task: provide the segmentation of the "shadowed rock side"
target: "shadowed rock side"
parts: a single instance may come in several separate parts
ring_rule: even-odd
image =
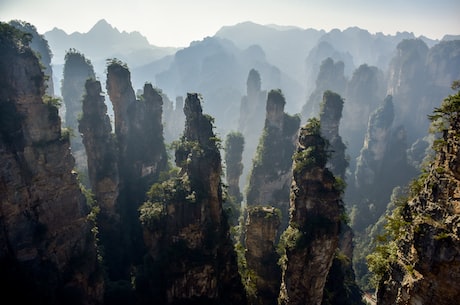
[[[457,304],[460,298],[460,291],[457,286],[460,275],[460,151],[459,145],[460,123],[460,91],[448,97],[439,108],[435,110],[433,117],[435,123],[444,122],[439,129],[441,135],[434,145],[436,156],[429,166],[426,174],[421,176],[412,185],[411,190],[413,194],[411,199],[406,201],[395,210],[389,219],[386,233],[394,239],[374,253],[374,263],[379,263],[375,258],[381,257],[386,264],[384,268],[380,268],[380,279],[377,292],[378,304],[388,305],[393,304],[438,304],[442,305]],[[383,255],[383,248],[389,255]]]
[[[145,260],[146,264],[144,282],[139,282],[140,287],[144,286],[143,293],[152,297],[157,304],[246,304],[245,292],[237,268],[236,254],[234,250],[226,217],[222,207],[221,159],[215,136],[211,117],[202,113],[201,102],[197,94],[189,92],[185,101],[184,110],[186,120],[184,133],[176,147],[175,157],[178,168],[167,180],[153,185],[149,192],[149,199],[141,208],[141,219],[144,229],[144,237],[149,253]]]
[[[261,78],[259,73],[256,69],[251,69],[246,82],[247,94],[242,98],[240,106],[240,111],[238,127],[238,131],[242,133],[245,139],[245,148],[243,152],[243,168],[242,181],[241,185],[244,187],[249,179],[249,173],[256,150],[258,142],[264,127],[264,118],[262,114],[265,112],[267,92],[261,90]]]
[[[53,100],[43,97],[45,93],[45,80],[39,61],[32,50],[27,45],[27,38],[10,26],[0,22],[0,205],[0,268],[3,280],[0,290],[3,297],[18,303],[32,304],[97,304],[101,301],[103,292],[103,282],[97,262],[96,250],[90,224],[87,220],[89,209],[79,187],[76,175],[72,171],[75,162],[70,153],[68,136],[61,134],[61,123],[57,109],[53,104]]]
[[[239,181],[243,170],[242,157],[245,141],[243,135],[239,132],[232,132],[227,135],[225,142],[225,161],[226,179],[228,187],[228,197],[224,205],[227,211],[227,214],[229,218],[229,223],[233,226],[238,225],[238,219],[240,215],[242,200],[243,202],[243,196],[240,190]]]
[[[82,142],[81,136],[78,130],[78,118],[82,112],[82,100],[85,93],[85,81],[90,78],[96,78],[92,64],[80,53],[75,50],[69,50],[66,54],[61,88],[62,96],[65,107],[65,116],[64,125],[72,131],[73,135],[70,140],[72,153],[76,161],[76,166],[78,170],[83,178],[83,183],[87,186],[89,186],[89,182],[87,177],[88,173],[87,162],[85,148]]]
[[[278,264],[279,257],[275,247],[277,243],[278,230],[280,225],[280,211],[272,207],[257,207],[249,207],[245,228],[245,243],[246,249],[245,256],[248,270],[251,277],[252,285],[255,285],[256,293],[248,302],[253,305],[278,305],[277,301],[281,282],[281,270]]]
[[[318,119],[311,119],[300,131],[296,151],[293,158],[293,179],[291,189],[291,211],[289,225],[281,237],[281,241],[284,246],[286,256],[281,258],[283,271],[282,282],[280,294],[280,304],[321,304],[327,276],[331,267],[334,255],[339,245],[339,238],[341,218],[344,210],[341,200],[341,191],[336,186],[336,181],[333,175],[326,167],[327,158],[326,141],[321,137]]]
[[[387,96],[381,106],[373,113],[369,119],[367,132],[361,153],[357,160],[357,164],[354,183],[355,190],[348,192],[356,197],[350,198],[350,202],[355,202],[365,206],[359,206],[360,215],[361,222],[357,228],[361,229],[375,222],[385,210],[386,206],[390,199],[391,193],[394,187],[407,184],[411,178],[415,176],[416,170],[408,164],[406,151],[407,149],[405,129],[401,126],[393,127],[394,111],[393,100],[391,96]],[[371,203],[373,207],[365,207]]]
[[[257,149],[249,179],[246,195],[247,206],[272,206],[278,208],[281,212],[282,216],[280,229],[283,230],[287,227],[289,216],[289,193],[292,176],[292,158],[295,148],[295,141],[300,123],[300,118],[296,116],[290,116],[284,112],[285,100],[281,90],[271,90],[268,95],[266,106],[266,116],[264,129]]]
[[[116,206],[120,221],[120,237],[114,237],[112,246],[117,248],[114,253],[107,254],[112,257],[112,261],[106,262],[110,265],[109,272],[113,280],[122,279],[129,280],[132,272],[132,266],[140,263],[145,249],[142,234],[142,230],[139,220],[138,208],[146,199],[146,192],[153,183],[157,181],[159,173],[167,169],[167,158],[163,135],[162,116],[162,98],[158,91],[154,89],[151,84],[145,84],[141,100],[136,100],[130,79],[130,73],[126,65],[116,61],[111,61],[107,68],[107,90],[114,109],[115,119],[115,132],[118,156],[119,189],[118,201]]]
[[[355,281],[355,276],[353,268],[353,233],[351,229],[344,219],[341,219],[341,225],[339,242],[339,246],[335,253],[333,262],[326,281],[322,305],[332,304],[336,305],[343,304],[363,304],[361,300],[361,292]],[[345,175],[349,164],[345,152],[346,148],[339,133],[339,126],[344,102],[341,96],[331,91],[325,91],[323,95],[323,100],[320,106],[320,117],[321,135],[328,143],[327,149],[329,157],[326,166],[336,177],[338,190],[344,191],[345,187]]]

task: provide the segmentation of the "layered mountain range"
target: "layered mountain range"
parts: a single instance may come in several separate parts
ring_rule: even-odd
[[[33,300],[39,304],[360,304],[363,292],[376,290],[379,304],[431,303],[449,304],[459,296],[451,282],[458,277],[457,187],[458,94],[447,96],[459,87],[460,41],[452,37],[439,42],[405,32],[394,35],[372,34],[357,28],[325,32],[245,23],[223,28],[217,33],[180,50],[154,48],[138,33],[122,33],[102,20],[86,34],[66,34],[56,29],[41,36],[29,23],[15,21],[8,24],[0,23],[1,75],[0,108],[0,200],[0,264],[9,280],[4,294],[27,303]],[[106,53],[101,46],[88,47],[87,42],[104,35],[100,42],[114,51]],[[66,50],[61,63],[50,61],[53,50]],[[412,183],[409,192],[403,190],[422,170],[427,172]],[[61,83],[51,87],[50,77]]]

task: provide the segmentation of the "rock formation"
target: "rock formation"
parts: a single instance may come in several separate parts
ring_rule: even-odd
[[[53,71],[51,65],[51,60],[53,55],[49,46],[48,42],[44,36],[39,34],[35,26],[27,22],[16,20],[12,20],[8,24],[18,29],[31,35],[31,40],[29,44],[31,49],[39,54],[39,59],[40,63],[44,66],[45,82],[45,91],[48,96],[54,97],[55,95],[53,81]]]
[[[246,196],[247,206],[273,206],[279,209],[282,213],[281,230],[286,228],[289,216],[289,193],[292,176],[292,158],[295,148],[295,141],[300,123],[300,118],[296,116],[292,116],[284,113],[285,100],[281,90],[271,90],[268,95],[266,105],[266,117],[263,133],[260,139],[250,176]]]
[[[246,304],[246,299],[244,289],[237,268],[236,255],[229,232],[229,227],[222,206],[221,160],[212,123],[212,118],[202,113],[201,102],[197,94],[189,92],[185,101],[184,110],[186,118],[185,129],[175,153],[175,160],[179,170],[167,180],[153,185],[149,193],[149,200],[141,207],[141,219],[144,229],[144,237],[149,253],[147,260],[149,268],[145,270],[145,283],[140,282],[139,285],[146,285],[145,292],[154,296],[154,300],[160,304]]]
[[[457,304],[460,297],[458,282],[460,275],[460,197],[460,151],[459,142],[460,120],[459,114],[460,92],[445,99],[441,106],[437,108],[431,118],[440,134],[433,147],[436,152],[436,156],[431,162],[425,174],[421,176],[411,184],[411,196],[409,200],[402,198],[401,203],[388,219],[386,230],[387,241],[377,249],[370,259],[372,269],[378,275],[378,304],[438,304],[442,305]]]
[[[359,196],[350,199],[350,202],[357,202],[365,205],[372,204],[372,207],[366,209],[360,207],[360,212],[364,213],[359,218],[366,223],[359,226],[362,228],[375,222],[383,213],[390,198],[393,188],[399,185],[405,185],[416,173],[415,169],[408,164],[406,152],[407,148],[405,129],[401,126],[393,127],[394,113],[393,96],[387,96],[382,105],[370,116],[364,144],[360,155],[357,160],[357,164],[354,179],[356,190],[349,192]]]
[[[353,268],[353,233],[351,227],[346,223],[344,219],[341,219],[341,225],[339,241],[339,246],[335,254],[331,268],[329,271],[325,286],[322,304],[362,304],[361,299],[361,292],[355,281],[355,276]],[[328,159],[326,166],[332,173],[335,177],[337,182],[337,188],[344,191],[345,187],[346,173],[349,164],[345,152],[346,148],[339,133],[339,126],[344,102],[341,96],[331,91],[325,91],[323,95],[323,100],[320,106],[320,122],[321,136],[327,141]]]
[[[130,73],[126,65],[114,60],[107,66],[107,90],[114,109],[115,119],[115,131],[118,168],[119,175],[118,182],[119,187],[116,210],[120,218],[119,236],[110,237],[113,242],[105,247],[113,247],[114,251],[107,252],[107,262],[112,280],[124,279],[129,281],[132,271],[132,266],[141,263],[145,248],[142,236],[142,230],[139,220],[138,208],[146,199],[146,193],[152,184],[157,181],[160,173],[167,169],[167,156],[163,137],[162,116],[162,98],[158,91],[153,88],[151,84],[145,84],[142,96],[137,101],[130,80]],[[110,156],[106,156],[107,160],[110,160]]]
[[[3,281],[1,290],[3,298],[26,304],[100,304],[104,290],[101,270],[98,267],[95,240],[91,232],[92,224],[86,219],[90,210],[80,189],[76,175],[73,171],[74,160],[70,152],[68,134],[61,132],[61,122],[54,99],[45,96],[45,76],[36,54],[28,47],[28,36],[4,23],[0,23],[0,203],[0,225],[2,229],[0,236],[0,268],[2,272]]]
[[[224,205],[226,206],[230,224],[234,226],[238,224],[238,219],[240,215],[241,206],[243,199],[243,195],[240,190],[239,181],[243,170],[242,157],[245,142],[243,135],[239,132],[232,132],[227,135],[225,142],[225,161],[226,179],[228,186],[228,197]]]
[[[322,61],[316,80],[316,87],[302,108],[301,114],[302,116],[302,122],[306,122],[308,118],[316,117],[319,113],[319,106],[321,102],[324,91],[330,90],[339,94],[339,95],[343,95],[345,92],[347,81],[344,75],[344,63],[340,61],[335,62],[329,57]]]
[[[368,119],[371,113],[375,111],[379,106],[386,93],[386,83],[383,72],[376,67],[363,64],[354,71],[350,80],[347,86],[345,97],[346,102],[343,108],[343,119],[340,125],[340,133],[347,144],[347,152],[350,156],[351,163],[350,165],[352,172],[355,167],[355,160],[358,156],[363,143],[367,127]]]
[[[295,153],[293,159],[293,179],[291,189],[290,216],[289,225],[281,237],[281,241],[284,246],[285,255],[282,259],[283,274],[280,295],[280,304],[321,304],[326,281],[334,256],[339,244],[339,237],[341,220],[344,210],[341,199],[341,190],[337,186],[336,180],[331,172],[326,167],[327,160],[326,141],[320,134],[319,119],[310,119],[308,123],[301,128]]]
[[[249,299],[251,305],[278,305],[277,301],[281,282],[281,270],[278,264],[279,255],[276,251],[277,240],[280,223],[280,211],[272,207],[259,207],[249,207],[245,228],[245,242],[246,250],[245,255],[247,267],[249,271],[250,280],[256,289],[256,295]]]
[[[87,171],[88,173],[86,154],[84,146],[82,142],[81,136],[78,130],[78,118],[82,111],[82,100],[85,93],[85,83],[87,79],[91,78],[95,79],[95,75],[93,67],[89,60],[86,59],[84,55],[73,49],[71,49],[66,53],[61,90],[63,100],[65,107],[65,116],[64,125],[72,131],[73,135],[70,140],[72,153],[76,161],[76,166],[84,180],[83,183],[89,186],[89,182],[87,180]]]
[[[267,93],[265,90],[261,91],[261,80],[259,72],[255,69],[251,69],[248,75],[246,84],[247,91],[246,95],[241,100],[239,121],[238,126],[238,131],[242,133],[245,139],[245,148],[243,152],[243,181],[242,185],[245,186],[249,178],[248,176],[256,150],[258,142],[264,127],[264,118],[261,114],[265,112]]]
[[[339,133],[339,125],[342,114],[343,106],[344,102],[340,95],[331,91],[325,91],[323,95],[323,100],[320,106],[320,118],[321,134],[329,143],[330,156],[327,167],[333,174],[342,179],[345,180],[345,173],[348,166],[349,165],[346,157],[345,150],[346,148]]]

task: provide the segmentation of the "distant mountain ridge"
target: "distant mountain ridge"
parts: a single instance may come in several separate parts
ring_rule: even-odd
[[[63,64],[65,53],[69,48],[74,48],[83,53],[94,62],[103,61],[109,57],[116,57],[126,62],[131,66],[137,66],[149,63],[155,60],[174,53],[178,49],[171,47],[159,47],[152,45],[148,42],[147,38],[137,31],[129,32],[124,31],[120,32],[117,28],[109,24],[105,19],[101,19],[86,33],[76,32],[69,34],[60,29],[56,28],[43,34],[45,36],[54,54],[53,61],[56,64]]]

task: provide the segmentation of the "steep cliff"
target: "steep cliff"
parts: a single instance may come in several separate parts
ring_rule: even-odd
[[[242,159],[242,155],[244,148],[245,140],[243,136],[240,132],[230,132],[226,137],[224,149],[225,151],[225,167],[226,175],[225,175],[228,186],[228,197],[224,205],[227,210],[227,215],[228,215],[230,224],[234,226],[238,224],[238,219],[240,215],[241,206],[243,199],[243,195],[240,190],[239,183],[243,168]]]
[[[162,98],[160,93],[149,84],[145,84],[143,92],[138,101],[132,87],[128,67],[119,61],[113,60],[107,66],[107,90],[114,109],[115,119],[115,130],[118,172],[118,196],[116,206],[116,211],[120,218],[119,236],[111,236],[111,245],[105,245],[114,250],[106,252],[106,261],[111,279],[116,280],[121,279],[129,281],[132,271],[132,266],[142,263],[142,258],[146,250],[142,236],[142,230],[139,220],[138,208],[146,199],[146,192],[153,183],[157,181],[160,173],[168,168],[167,158],[163,135],[162,116]],[[110,160],[110,156],[106,156],[107,160]]]
[[[39,34],[35,26],[27,22],[18,20],[12,20],[8,24],[24,32],[25,32],[31,35],[31,40],[29,44],[30,48],[34,51],[38,53],[40,63],[44,66],[45,82],[45,91],[47,95],[54,97],[55,93],[54,91],[53,78],[53,70],[51,64],[52,57],[53,55],[47,40],[43,35]]]
[[[341,136],[339,134],[339,126],[342,115],[343,106],[344,102],[341,96],[338,94],[328,90],[324,92],[322,101],[320,107],[320,117],[321,135],[329,142],[330,157],[327,166],[332,173],[344,180],[346,170],[349,164],[345,152],[346,147],[342,140]]]
[[[63,76],[61,88],[61,93],[65,108],[64,126],[72,131],[72,136],[70,140],[72,153],[76,161],[76,166],[84,180],[83,183],[89,186],[89,181],[87,181],[87,172],[88,172],[85,148],[82,142],[81,136],[78,130],[78,118],[82,111],[82,100],[85,93],[85,81],[90,78],[94,79],[95,75],[93,67],[90,61],[86,59],[84,55],[73,49],[71,49],[66,53],[63,71]]]
[[[293,179],[291,189],[290,213],[289,226],[284,232],[281,238],[285,253],[282,259],[283,272],[280,299],[280,304],[321,304],[326,281],[334,256],[339,244],[339,237],[341,220],[344,210],[341,199],[341,191],[336,180],[331,172],[326,168],[327,158],[327,142],[321,137],[319,120],[311,119],[306,125],[301,128],[294,157],[293,170]]]
[[[249,300],[251,305],[278,305],[277,301],[281,282],[281,270],[278,264],[279,256],[276,250],[278,232],[281,218],[278,209],[271,207],[249,207],[245,228],[245,245],[246,249],[245,256],[249,275],[249,279],[255,287],[255,295]]]
[[[306,122],[310,118],[318,116],[320,111],[319,106],[321,102],[324,91],[330,90],[340,95],[344,94],[346,89],[347,81],[344,74],[345,64],[341,61],[334,62],[332,58],[329,57],[322,61],[320,67],[316,80],[316,86],[314,91],[310,95],[306,102],[303,106],[301,112],[302,118],[302,122]]]
[[[248,75],[246,85],[246,95],[241,99],[239,120],[238,125],[238,131],[242,133],[245,139],[245,148],[243,152],[243,164],[242,185],[245,187],[249,179],[248,175],[252,164],[252,159],[254,158],[258,142],[264,127],[264,118],[261,114],[265,112],[267,93],[265,90],[261,90],[261,78],[259,73],[256,69],[251,69]]]
[[[386,82],[383,71],[374,66],[363,64],[354,71],[350,80],[347,85],[346,94],[344,95],[346,102],[343,108],[343,119],[340,126],[340,132],[345,142],[348,143],[347,147],[347,151],[350,156],[350,167],[353,172],[355,165],[355,161],[358,156],[363,143],[367,128],[368,118],[379,106],[386,93]]]
[[[144,296],[149,296],[158,303],[165,304],[246,304],[245,294],[237,268],[236,255],[230,235],[227,220],[222,208],[221,160],[216,137],[213,131],[213,118],[202,113],[201,101],[197,93],[189,93],[185,101],[184,110],[186,120],[184,134],[176,145],[175,159],[178,169],[171,172],[169,178],[153,185],[149,192],[149,199],[140,209],[144,232],[144,239],[147,245],[149,254],[145,259],[147,267],[143,270],[144,276],[138,278]]]
[[[289,217],[289,193],[292,176],[292,158],[295,148],[295,141],[300,123],[300,117],[288,115],[284,111],[284,107],[286,102],[281,90],[271,90],[268,95],[266,105],[266,116],[264,130],[259,142],[249,179],[246,195],[247,206],[272,206],[277,208],[282,212],[281,231],[286,228]]]
[[[378,283],[378,304],[457,304],[460,297],[460,291],[458,287],[458,279],[460,275],[460,197],[460,151],[459,142],[460,120],[460,92],[445,99],[441,106],[435,110],[432,118],[435,128],[442,133],[433,147],[436,152],[436,156],[427,169],[426,173],[421,176],[411,184],[411,196],[409,200],[401,198],[400,203],[389,218],[386,227],[386,239],[369,258],[371,269],[375,272]]]
[[[97,304],[101,301],[103,292],[103,282],[97,261],[95,241],[91,232],[92,226],[87,217],[90,210],[80,189],[76,175],[73,171],[74,161],[70,153],[68,136],[61,131],[61,122],[53,99],[45,98],[45,77],[37,57],[28,46],[28,37],[4,23],[0,23],[0,203],[0,268],[4,279],[1,288],[2,298],[9,299],[19,303],[50,304]]]

